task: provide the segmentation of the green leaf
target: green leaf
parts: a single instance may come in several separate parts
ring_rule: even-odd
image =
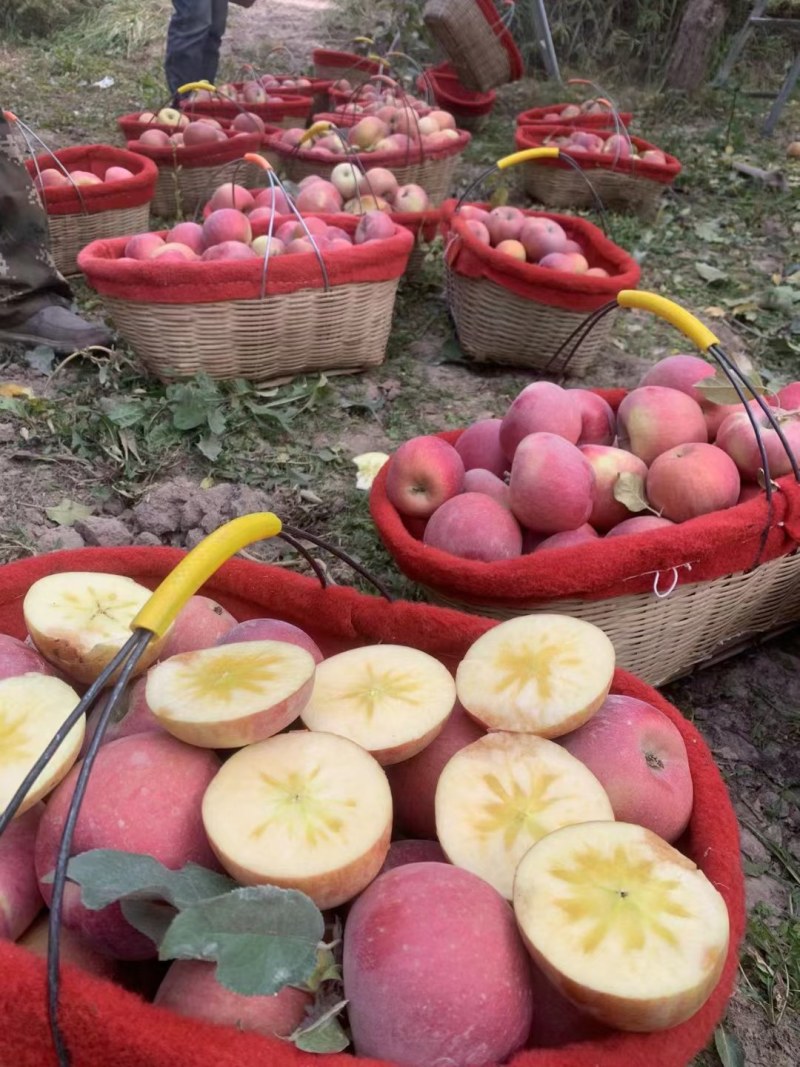
[[[218,436],[224,434],[226,427],[226,420],[223,411],[218,407],[209,411],[207,415],[207,424],[212,435]]]
[[[709,243],[727,243],[729,239],[719,232],[719,220],[705,220],[694,225],[694,232],[697,237],[702,240]]]
[[[309,1017],[289,1038],[300,1050],[313,1053],[334,1053],[342,1051],[350,1044],[349,1037],[339,1021],[338,1016],[347,1004],[347,1000],[336,1000],[317,1014],[314,1010]]]
[[[744,1053],[739,1039],[721,1025],[716,1028],[714,1039],[716,1049],[723,1067],[744,1067],[745,1063]]]
[[[317,992],[322,983],[341,980],[341,971],[330,948],[319,950],[317,964],[314,971],[308,979],[305,986],[312,992]]]
[[[77,521],[87,518],[93,513],[91,508],[64,497],[58,505],[45,509],[46,517],[58,525],[70,527]]]
[[[242,995],[271,995],[288,985],[303,985],[315,971],[319,944],[324,931],[324,921],[320,911],[309,898],[300,892],[266,885],[238,889],[217,898],[199,902],[182,910],[173,921],[160,947],[160,959],[203,959],[217,962],[216,978],[221,984]]]
[[[213,462],[219,458],[222,450],[222,440],[213,434],[208,434],[203,436],[198,440],[197,445],[200,452],[208,459]]]
[[[694,262],[695,269],[700,277],[711,284],[724,281],[728,279],[727,273],[709,264],[702,262]]]
[[[705,399],[714,404],[725,405],[740,403],[740,399],[730,380],[723,370],[719,368],[714,375],[697,382],[694,387],[702,394]],[[769,391],[757,372],[752,372],[747,375],[757,395],[764,395]],[[747,399],[752,399],[749,388],[740,384]]]
[[[651,509],[646,497],[644,479],[639,475],[632,472],[623,472],[618,475],[613,488],[614,499],[623,504],[632,512],[636,513]]]
[[[179,908],[217,897],[235,887],[236,883],[227,877],[192,863],[177,871],[166,868],[151,856],[114,850],[94,849],[69,859],[67,877],[80,885],[83,905],[92,910],[98,910],[118,900],[134,897],[163,900]]]
[[[55,352],[50,346],[44,345],[38,345],[26,352],[24,357],[27,364],[33,369],[43,374],[49,374],[52,372],[55,359]]]
[[[160,946],[167,931],[176,914],[176,910],[168,905],[157,901],[130,898],[122,900],[120,904],[122,913],[125,919],[136,929],[152,940],[156,946]]]
[[[142,401],[130,398],[124,399],[109,399],[101,400],[101,407],[106,417],[113,423],[119,427],[124,428],[130,427],[141,421],[146,416],[146,411]]]

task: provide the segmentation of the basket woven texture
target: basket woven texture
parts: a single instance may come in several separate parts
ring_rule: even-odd
[[[247,188],[254,188],[263,183],[263,172],[260,167],[235,159],[217,167],[160,167],[155,194],[151,205],[152,215],[164,218],[185,216],[194,212],[209,200],[215,188],[224,182],[233,180]],[[274,166],[274,161],[265,149],[258,153],[264,155]]]
[[[597,168],[593,168],[586,173],[605,206],[627,212],[633,212],[642,217],[652,217],[656,212],[666,186],[645,176],[628,172]],[[593,206],[594,199],[590,188],[582,175],[569,168],[543,167],[534,161],[522,165],[523,186],[527,194],[546,207],[588,208]]]
[[[136,234],[149,229],[150,204],[144,204],[136,207],[114,209],[92,214],[48,215],[47,220],[52,253],[57,269],[67,277],[80,273],[76,260],[78,252],[92,241],[103,238]]]
[[[217,379],[243,378],[259,382],[283,381],[300,374],[324,371],[354,372],[380,365],[384,360],[391,324],[398,279],[336,286],[329,290],[303,289],[291,293],[267,296],[262,300],[236,300],[204,304],[150,304],[103,296],[118,331],[126,339],[150,372],[164,381],[202,373]]]
[[[508,52],[498,37],[491,29],[480,7],[472,0],[427,0],[423,14],[424,21],[457,72],[462,83],[468,89],[484,92],[513,80],[514,74]]]
[[[525,367],[540,373],[560,373],[562,360],[549,366],[550,361],[561,345],[586,318],[586,313],[570,311],[526,299],[485,278],[475,279],[462,276],[445,264],[445,293],[456,329],[460,346],[466,355],[478,362]],[[617,312],[610,312],[599,321],[577,348],[567,367],[570,376],[581,377],[608,343]]]
[[[470,604],[424,586],[432,601],[501,620],[538,612],[557,612],[581,618],[598,626],[608,635],[615,648],[618,664],[656,688],[687,673],[696,666],[734,654],[757,638],[800,621],[800,552],[765,563],[750,572],[741,572],[705,582],[677,587],[665,597],[670,579],[661,575],[659,589],[662,595],[640,594],[606,600],[565,599],[508,606],[488,604]]]

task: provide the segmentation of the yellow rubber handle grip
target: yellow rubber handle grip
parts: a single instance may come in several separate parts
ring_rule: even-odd
[[[178,88],[177,92],[181,94],[187,92],[205,89],[216,93],[216,86],[207,80],[199,80],[199,81],[187,83]]]
[[[504,157],[497,161],[496,165],[499,170],[503,170],[514,165],[531,160],[547,158],[557,158],[561,152],[557,146],[541,146],[520,151]]]
[[[639,309],[649,311],[673,325],[698,347],[704,353],[713,345],[720,343],[718,337],[693,315],[675,302],[651,292],[634,290],[621,290],[616,297],[620,307]]]
[[[216,530],[197,545],[161,583],[132,622],[131,629],[142,628],[162,637],[183,606],[220,566],[248,544],[278,535],[282,527],[281,521],[271,512],[251,514],[232,520]]]
[[[303,144],[318,134],[325,132],[331,129],[333,124],[327,120],[321,120],[312,124],[304,133],[299,142],[299,144]]]
[[[353,43],[375,44],[374,39],[366,36],[358,36],[353,38]]]

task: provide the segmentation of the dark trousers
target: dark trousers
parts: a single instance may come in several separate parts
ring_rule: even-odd
[[[220,48],[226,25],[228,10],[228,0],[172,0],[174,10],[168,29],[165,62],[165,75],[170,92],[174,95],[179,87],[190,82],[204,79],[213,82],[217,74]]]
[[[63,277],[56,270],[50,251],[46,214],[32,181],[24,165],[22,145],[0,114],[0,328],[16,325],[47,304],[71,299],[71,292]]]

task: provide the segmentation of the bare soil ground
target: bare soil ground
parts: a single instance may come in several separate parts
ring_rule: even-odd
[[[59,363],[46,351],[0,350],[0,383],[28,386],[33,399],[0,398],[0,561],[81,544],[165,543],[189,546],[233,515],[268,507],[293,523],[340,542],[388,580],[395,592],[414,598],[421,596],[396,570],[374,536],[364,494],[356,491],[353,456],[365,451],[389,451],[405,438],[500,413],[530,376],[518,369],[488,369],[469,364],[458,350],[442,295],[440,254],[433,250],[422,284],[401,287],[386,363],[367,374],[325,380],[306,378],[274,390],[199,380],[167,387],[150,378],[127,347]],[[800,163],[784,160],[784,145],[800,135],[800,106],[792,104],[773,141],[762,142],[756,134],[759,103],[708,93],[688,102],[626,85],[610,87],[636,114],[636,130],[680,157],[685,170],[654,221],[611,215],[612,238],[636,254],[643,268],[642,285],[673,297],[711,323],[731,353],[748,353],[769,381],[780,384],[800,378],[800,222],[797,212]],[[800,891],[797,747],[800,740],[800,632],[794,631],[667,687],[666,693],[704,732],[728,781],[739,815],[751,918],[739,983],[724,1026],[740,1041],[748,1067],[792,1067],[800,1061],[800,937],[797,920]],[[160,78],[161,32],[157,22],[132,53],[89,50],[75,33],[43,45],[0,44],[4,99],[55,145],[94,140],[117,142],[114,116],[164,99]],[[247,11],[233,8],[225,48],[227,77],[245,60],[264,67],[278,42],[302,63],[312,46],[331,42],[324,0],[263,0]],[[612,340],[585,380],[591,385],[634,385],[652,362],[684,346],[670,329],[641,314],[620,315]],[[492,122],[470,147],[458,177],[459,184],[513,146],[513,115],[523,107],[563,97],[563,91],[530,81],[502,90]],[[731,158],[783,169],[790,184],[783,195],[731,172]],[[75,291],[84,310],[100,313],[95,295],[79,282]],[[93,84],[110,73],[116,84],[106,91]],[[697,1063],[720,1063],[712,1047]],[[255,555],[274,559],[274,549],[257,546]],[[350,575],[332,565],[335,579],[350,582]],[[284,554],[282,564],[300,567],[296,557]],[[514,179],[508,195],[522,202]]]

